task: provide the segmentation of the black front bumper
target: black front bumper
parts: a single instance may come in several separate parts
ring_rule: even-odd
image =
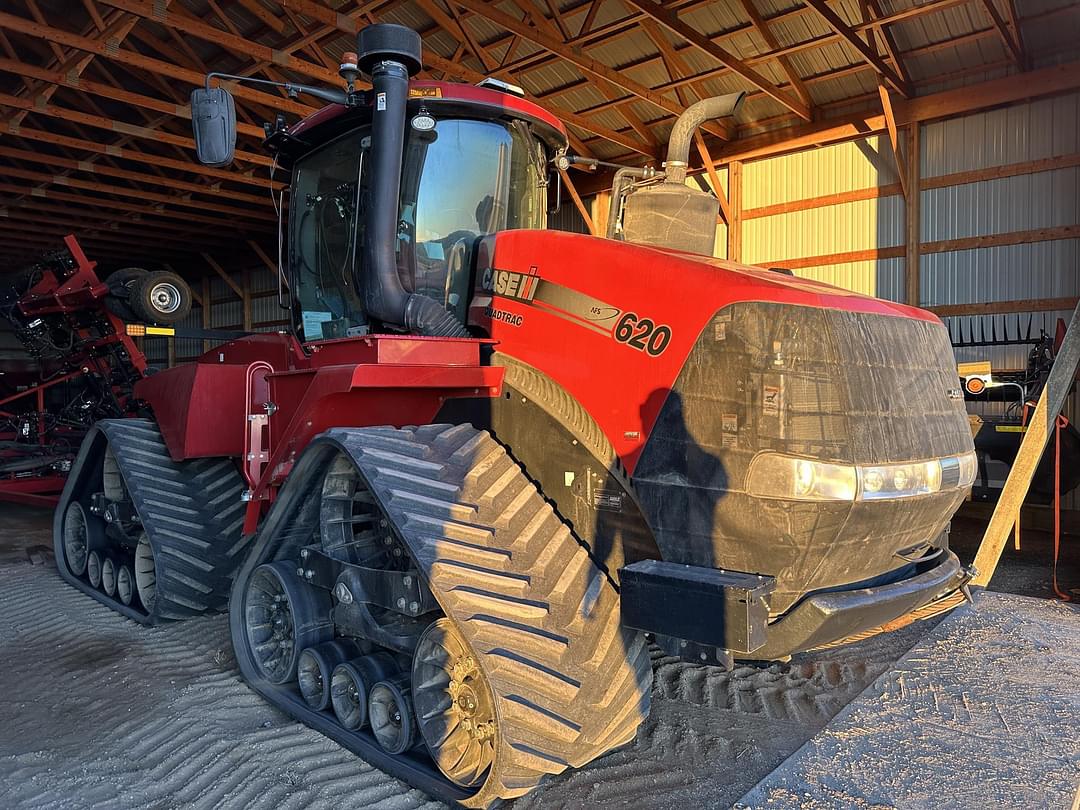
[[[768,627],[766,644],[748,654],[739,654],[740,658],[756,660],[773,660],[804,651],[877,627],[900,617],[958,588],[970,579],[970,575],[952,551],[944,550],[936,564],[910,577],[889,584],[850,590],[825,592],[807,597]]]

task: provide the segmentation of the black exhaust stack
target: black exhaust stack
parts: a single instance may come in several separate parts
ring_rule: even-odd
[[[406,291],[398,277],[395,254],[409,78],[421,69],[421,38],[413,29],[393,24],[377,24],[362,28],[358,35],[358,67],[371,76],[373,97],[370,160],[370,200],[360,288],[368,317],[422,335],[448,337],[469,337],[463,325],[434,299]]]

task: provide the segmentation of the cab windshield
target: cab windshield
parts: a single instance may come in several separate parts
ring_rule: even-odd
[[[544,151],[524,122],[501,122],[446,118],[427,131],[410,127],[405,146],[396,247],[398,274],[406,290],[433,297],[464,321],[474,249],[480,236],[507,229],[544,228],[546,205]],[[366,333],[369,328],[355,284],[364,244],[363,222],[368,199],[366,158],[370,141],[367,127],[348,133],[298,162],[294,175],[289,240],[296,326],[305,342]]]

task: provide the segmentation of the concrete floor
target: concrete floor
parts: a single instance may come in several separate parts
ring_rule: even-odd
[[[338,746],[265,704],[243,684],[236,670],[224,615],[148,629],[127,621],[61,582],[52,565],[49,512],[0,504],[0,644],[5,662],[0,677],[0,808],[107,807],[371,807],[389,810],[438,806],[422,794],[368,766]],[[652,713],[632,744],[580,770],[562,775],[515,803],[513,807],[729,807],[823,730],[834,716],[893,666],[940,621],[932,620],[856,644],[765,667],[742,666],[729,673],[656,656]]]
[[[937,807],[976,808],[1069,808],[1080,792],[1080,605],[984,591],[974,607],[964,606],[949,616],[797,752],[740,800],[736,807],[801,808]]]

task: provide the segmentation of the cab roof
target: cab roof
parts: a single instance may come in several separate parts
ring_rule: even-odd
[[[562,122],[548,111],[525,98],[510,93],[469,84],[428,80],[412,80],[409,86],[410,101],[420,101],[435,111],[444,107],[475,110],[485,110],[495,117],[523,118],[537,125],[537,134],[554,149],[565,149],[568,142],[567,132]],[[347,114],[351,107],[339,104],[330,104],[298,122],[287,130],[289,138],[301,138]],[[358,94],[360,98],[359,108],[366,109],[372,104],[370,90]]]

